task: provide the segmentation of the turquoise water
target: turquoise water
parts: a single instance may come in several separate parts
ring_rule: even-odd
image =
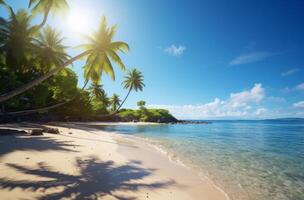
[[[194,167],[202,173],[212,179],[216,184],[227,192],[231,199],[241,199],[266,200],[270,199],[281,200],[304,200],[304,123],[295,121],[212,121],[212,124],[191,124],[185,125],[181,124],[171,125],[129,125],[107,126],[103,127],[105,130],[118,132],[124,134],[130,134],[149,139],[172,153],[185,163]]]

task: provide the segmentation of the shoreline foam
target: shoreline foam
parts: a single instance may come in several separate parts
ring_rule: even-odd
[[[187,169],[188,170],[193,170],[201,180],[202,181],[206,181],[206,180],[212,184],[215,188],[224,194],[227,200],[231,200],[231,199],[227,193],[219,186],[207,175],[206,176],[206,172],[201,171],[196,165],[186,164],[176,153],[171,150],[170,150],[163,145],[159,144],[159,142],[160,141],[149,138],[132,135],[123,134],[118,132],[114,132],[112,133],[120,137],[126,137],[131,140],[136,140],[137,142],[141,142],[152,147],[152,148],[166,156],[171,163],[181,166]]]

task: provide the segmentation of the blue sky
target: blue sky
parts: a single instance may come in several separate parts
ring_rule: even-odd
[[[168,109],[179,118],[196,119],[247,119],[289,117],[304,117],[304,1],[264,1],[260,0],[254,1],[220,1],[214,0],[196,1],[192,0],[184,1],[155,0],[151,1],[131,0],[69,0],[70,8],[68,15],[50,18],[49,24],[61,30],[66,38],[66,44],[72,47],[81,43],[79,27],[73,26],[80,16],[87,21],[82,22],[83,27],[91,27],[80,31],[84,33],[90,33],[95,27],[102,15],[107,16],[110,24],[118,24],[118,31],[115,39],[125,41],[131,46],[131,51],[122,57],[129,69],[135,67],[144,73],[146,86],[143,92],[132,93],[125,106],[135,108],[137,101],[142,99],[146,101],[149,107],[159,107]],[[108,77],[103,77],[103,84],[109,95],[116,93],[123,97],[128,92],[122,89],[121,84],[123,73],[116,69],[117,78],[115,82],[111,81]],[[83,85],[82,72],[83,61],[75,63],[74,68],[79,76],[79,86]],[[28,1],[11,0],[7,1],[16,10],[21,7],[26,7]],[[70,52],[73,56],[80,51],[71,48]],[[6,16],[5,10],[1,9],[1,16]],[[39,15],[34,21],[39,23]]]

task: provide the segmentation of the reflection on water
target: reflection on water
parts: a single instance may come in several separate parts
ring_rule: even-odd
[[[258,200],[265,199],[288,200],[286,199],[297,200],[304,199],[304,126],[303,122],[282,121],[214,121],[210,124],[199,124],[187,125],[183,124],[169,125],[132,125],[104,126],[102,128],[108,131],[113,131],[125,134],[130,134],[150,139],[174,153],[186,163],[194,165],[206,174],[228,193],[232,199],[251,199]]]

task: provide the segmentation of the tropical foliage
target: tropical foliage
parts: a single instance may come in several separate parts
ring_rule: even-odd
[[[63,45],[63,41],[64,39],[60,36],[60,32],[57,31],[49,26],[48,26],[42,30],[37,36],[34,40],[34,45],[39,46],[39,48],[35,48],[32,50],[37,50],[37,52],[34,52],[36,56],[34,60],[38,63],[37,64],[42,71],[46,72],[57,67],[58,66],[66,62],[70,57],[66,52],[67,47]]]
[[[105,17],[103,17],[100,24],[99,29],[91,36],[87,36],[88,43],[80,46],[86,51],[84,52],[89,52],[86,61],[84,68],[84,76],[86,80],[90,80],[93,82],[99,83],[101,79],[101,74],[104,72],[110,75],[110,76],[115,81],[115,75],[111,60],[115,62],[120,68],[120,69],[125,70],[125,66],[120,58],[117,53],[119,51],[124,53],[128,51],[130,47],[126,43],[119,41],[114,42],[113,37],[116,31],[116,26],[108,27],[107,22]]]
[[[62,11],[66,11],[69,7],[66,0],[29,0],[28,10],[20,9],[15,12],[5,1],[0,1],[0,5],[5,7],[9,15],[7,19],[0,17],[0,78],[0,120],[13,118],[20,115],[51,118],[68,120],[76,119],[80,120],[97,119],[102,116],[109,116],[113,120],[118,120],[163,121],[174,118],[165,110],[145,109],[145,101],[138,102],[139,110],[120,110],[128,97],[131,91],[142,91],[145,86],[143,74],[135,68],[126,72],[126,67],[119,54],[129,52],[129,45],[122,41],[113,41],[118,26],[109,26],[105,17],[101,18],[99,25],[91,35],[86,36],[86,42],[78,46],[82,51],[77,55],[69,55],[69,48],[64,44],[65,40],[59,31],[49,25],[47,21],[50,14],[56,15]],[[126,97],[121,101],[118,95],[114,93],[110,98],[102,86],[102,76],[105,74],[115,81],[115,66],[126,74],[122,83],[124,89],[128,90]],[[78,88],[78,78],[73,69],[73,63],[80,59],[84,59],[85,63],[83,67],[84,84],[82,88]],[[33,24],[33,18],[39,14],[43,16],[42,21],[37,25]],[[87,89],[86,84],[91,84]]]
[[[137,107],[138,105],[139,109],[144,110],[145,108],[145,106],[146,102],[142,100],[137,102]]]
[[[120,105],[121,100],[120,100],[118,95],[117,94],[113,94],[113,95],[110,100],[111,108],[112,111],[116,111],[118,106]]]
[[[90,81],[99,83],[101,79],[103,72],[109,75],[115,81],[115,75],[111,60],[115,62],[124,71],[125,67],[117,53],[118,51],[125,52],[129,50],[129,46],[125,43],[120,41],[112,41],[114,34],[115,34],[116,26],[108,27],[107,22],[105,17],[103,17],[97,31],[91,36],[87,36],[88,43],[81,45],[80,46],[85,50],[77,55],[71,58],[53,69],[51,69],[46,73],[31,81],[14,90],[4,94],[0,95],[0,103],[5,101],[26,91],[41,83],[70,65],[75,61],[81,58],[86,58],[86,63],[84,67],[84,75],[86,82]]]
[[[101,113],[108,114],[108,108],[110,105],[110,101],[106,93],[101,84],[93,83],[92,83],[88,90],[90,94],[90,98],[92,106],[94,113],[99,114],[103,114]]]
[[[29,8],[33,7],[32,12],[34,15],[38,14],[42,14],[44,15],[43,20],[38,26],[36,26],[37,29],[42,28],[47,21],[47,19],[50,13],[56,14],[57,13],[61,11],[65,11],[68,9],[68,5],[66,1],[67,0],[29,0]]]
[[[149,122],[168,123],[173,122],[177,122],[178,120],[167,111],[169,110],[161,109],[145,109],[144,111],[140,109],[138,110],[127,109],[123,109],[118,113],[118,117],[119,115],[121,121],[134,121]]]

